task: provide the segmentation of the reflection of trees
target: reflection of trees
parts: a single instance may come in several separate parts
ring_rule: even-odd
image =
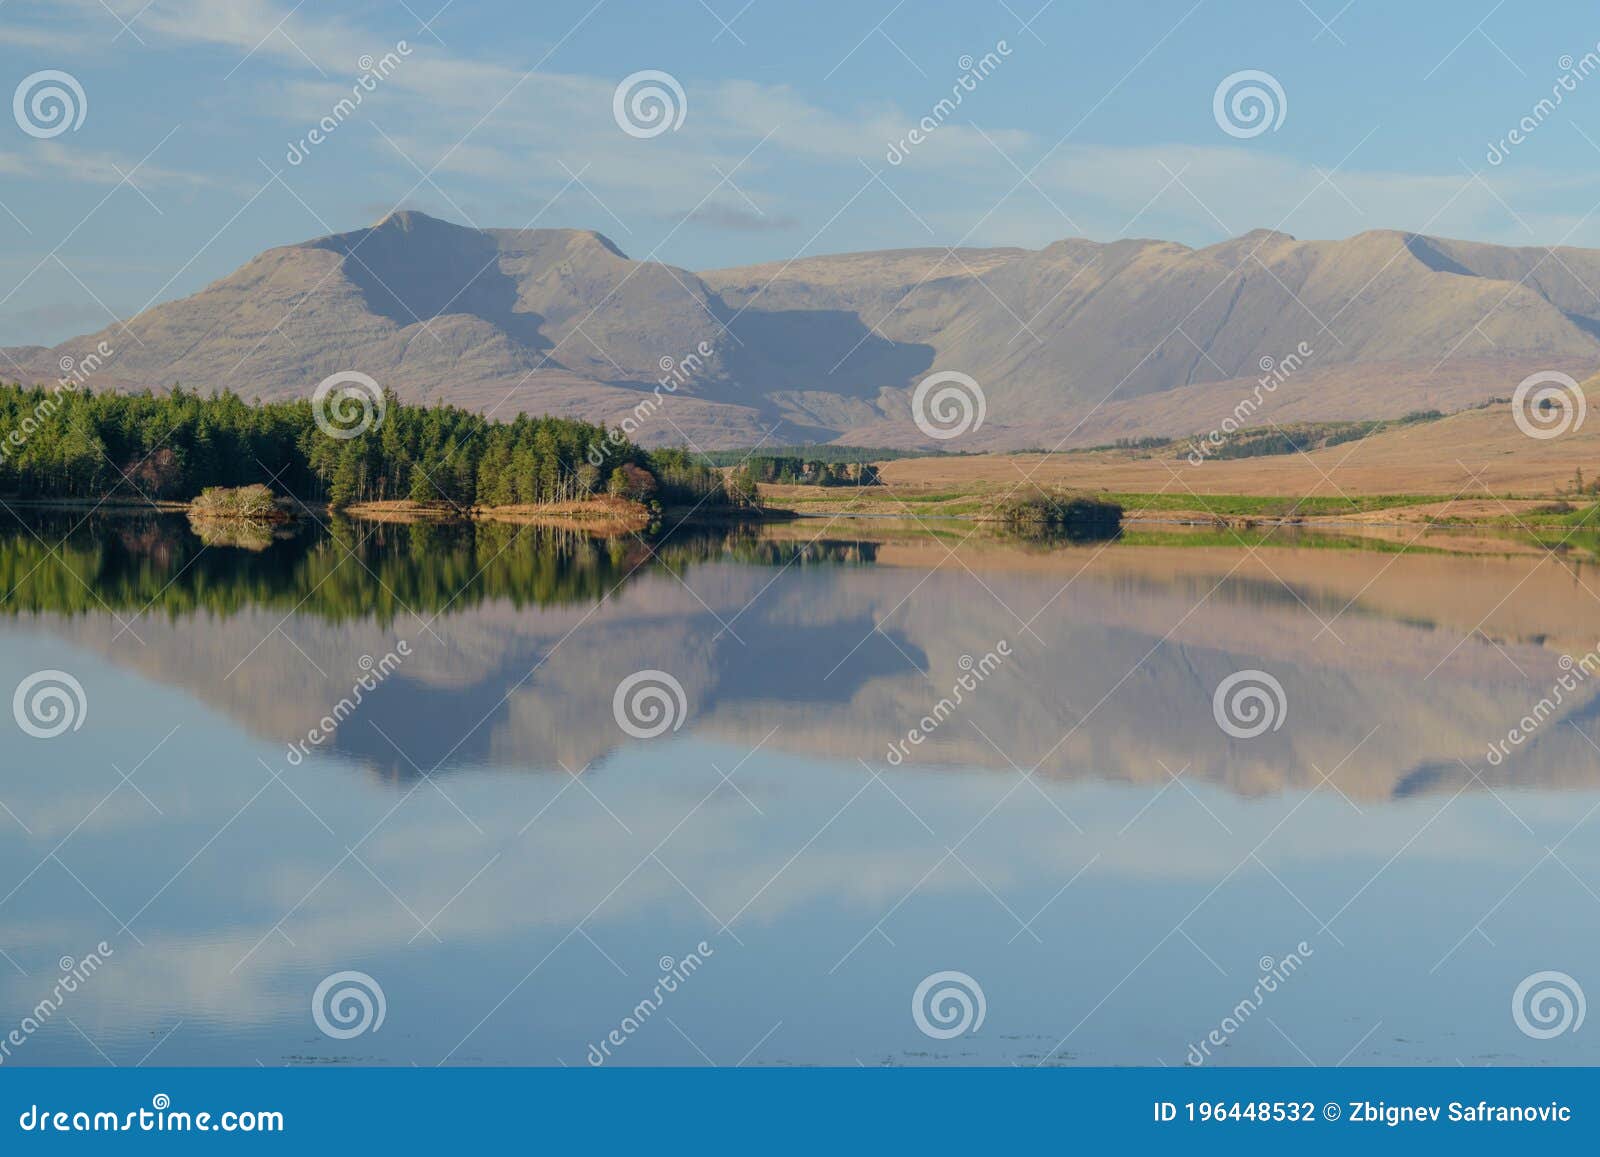
[[[386,524],[334,519],[326,529],[312,524],[240,543],[199,534],[181,515],[146,513],[92,514],[35,511],[0,532],[0,610],[18,612],[91,613],[105,608],[162,611],[174,617],[201,610],[224,615],[252,606],[281,607],[336,620],[374,617],[386,623],[409,609],[428,614],[500,599],[519,607],[595,602],[643,568],[684,566],[722,559],[762,565],[872,563],[873,544],[849,542],[796,543],[763,541],[750,527],[683,527],[653,540],[632,536],[598,537],[579,529],[489,522]]]

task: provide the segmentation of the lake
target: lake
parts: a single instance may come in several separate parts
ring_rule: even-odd
[[[1510,545],[1500,554],[1454,554],[1436,542],[1267,533],[1241,543],[1144,533],[1078,544],[998,541],[972,527],[813,521],[604,539],[536,526],[436,527],[350,522],[238,543],[202,540],[180,515],[9,512],[0,531],[0,693],[17,694],[0,738],[0,1034],[5,1065],[1586,1064],[1600,1061],[1600,1035],[1580,1031],[1583,986],[1600,992],[1600,705],[1589,677],[1600,624],[1594,562]]]

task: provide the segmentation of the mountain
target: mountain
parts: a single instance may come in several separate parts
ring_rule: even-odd
[[[1042,249],[904,250],[816,257],[701,273],[628,257],[600,233],[578,230],[475,230],[407,210],[362,229],[272,249],[197,293],[51,349],[33,346],[0,351],[21,379],[53,381],[63,357],[81,358],[103,341],[114,353],[89,383],[97,388],[227,388],[262,399],[306,396],[331,373],[358,369],[410,400],[447,401],[508,416],[520,410],[618,422],[635,410],[678,365],[689,365],[635,432],[643,444],[692,443],[703,448],[820,441],[975,450],[1102,443],[1118,437],[1193,434],[1219,423],[1245,395],[1263,394],[1251,421],[1390,417],[1425,408],[1450,410],[1508,394],[1534,370],[1559,370],[1587,378],[1600,356],[1600,250],[1512,248],[1377,230],[1340,241],[1305,241],[1263,230],[1198,250],[1167,241],[1066,239]],[[984,424],[952,441],[934,442],[910,418],[915,386],[933,371],[960,371],[979,382],[988,408]],[[1271,391],[1256,391],[1266,358],[1281,366],[1293,354],[1303,363]]]

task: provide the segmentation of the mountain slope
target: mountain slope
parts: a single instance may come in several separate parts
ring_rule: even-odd
[[[702,273],[630,259],[602,235],[582,230],[476,230],[401,211],[371,227],[270,250],[196,294],[58,347],[7,350],[14,376],[49,381],[63,356],[81,356],[102,341],[114,351],[93,386],[225,388],[265,398],[307,395],[328,374],[356,368],[409,399],[442,400],[508,415],[521,410],[621,421],[670,374],[674,385],[636,433],[647,444],[692,442],[703,447],[831,440],[883,445],[934,445],[910,420],[911,391],[933,370],[961,370],[982,385],[987,421],[948,446],[962,450],[1091,444],[1121,437],[1192,434],[1222,420],[1261,378],[1263,361],[1309,350],[1252,420],[1389,417],[1420,408],[1452,409],[1509,393],[1527,373],[1552,368],[1587,377],[1600,353],[1600,251],[1516,249],[1378,230],[1340,241],[1303,241],[1261,230],[1199,251],[1167,241],[1066,239],[1042,249],[929,249],[827,256]]]

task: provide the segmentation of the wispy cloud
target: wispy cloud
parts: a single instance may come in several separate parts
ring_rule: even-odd
[[[1059,150],[1034,176],[1043,191],[1073,218],[1102,236],[1229,237],[1261,227],[1277,228],[1300,237],[1339,238],[1372,229],[1394,228],[1527,245],[1545,237],[1560,239],[1578,222],[1555,211],[1556,197],[1580,185],[1592,195],[1600,174],[1560,180],[1536,170],[1474,174],[1470,171],[1427,173],[1376,170],[1358,167],[1337,171],[1242,147],[1074,145]],[[1027,216],[1059,234],[1063,222],[1054,210],[1037,198],[1029,209],[1027,190],[1018,194]],[[1590,221],[1585,232],[1590,241],[1600,236],[1600,221]],[[1010,205],[1005,219],[1015,228],[1023,215]]]
[[[800,224],[795,217],[784,215],[771,215],[735,205],[715,203],[707,203],[687,213],[673,213],[661,214],[659,219],[674,222],[680,221],[709,228],[740,232],[790,231]]]
[[[42,180],[65,179],[95,185],[114,186],[122,182],[125,174],[132,174],[131,181],[141,188],[165,186],[216,187],[235,189],[242,187],[237,182],[208,173],[166,167],[148,160],[141,164],[137,158],[131,159],[105,152],[92,152],[51,141],[33,143],[27,153],[0,152],[0,174],[17,179]]]

